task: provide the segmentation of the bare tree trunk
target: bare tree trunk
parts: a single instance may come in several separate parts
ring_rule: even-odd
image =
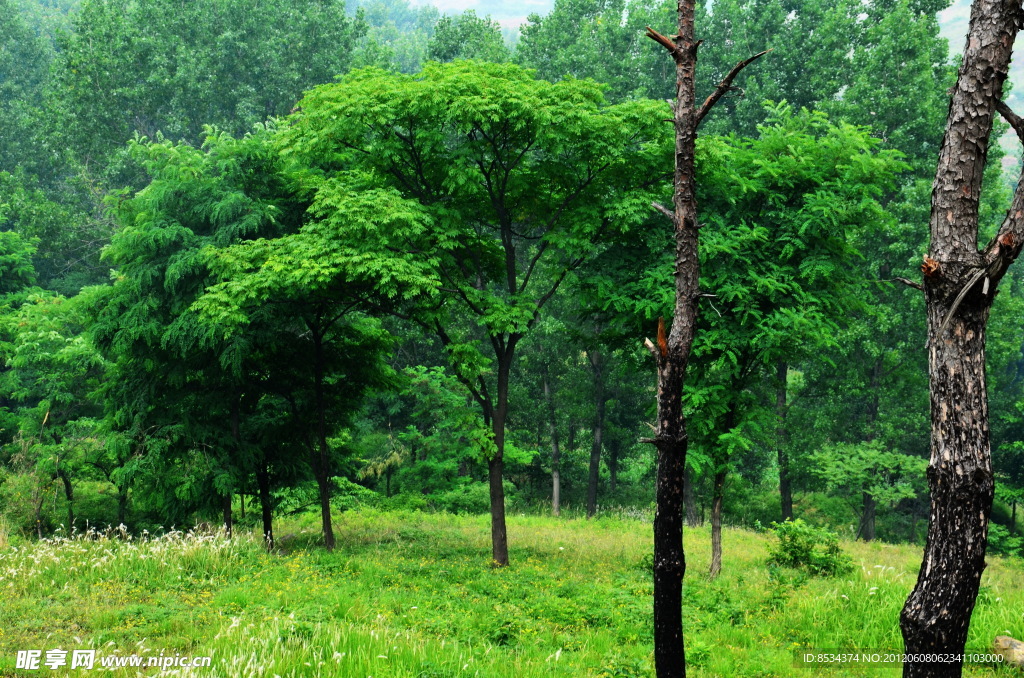
[[[1018,183],[1011,208],[996,237],[983,250],[978,249],[978,204],[994,112],[997,108],[1024,139],[1024,122],[1000,102],[1022,9],[1016,0],[976,0],[972,7],[968,40],[950,106],[933,189],[929,252],[922,266],[928,318],[928,346],[931,410],[931,457],[928,470],[931,510],[923,562],[915,587],[901,612],[901,629],[908,655],[962,654],[983,571],[993,491],[985,371],[985,333],[991,302],[999,282],[1024,243],[1024,182]],[[914,661],[904,664],[905,678],[961,676],[961,664]]]
[[[314,349],[314,388],[317,423],[315,448],[313,452],[313,468],[318,488],[322,527],[326,549],[331,552],[335,546],[335,539],[333,531],[330,502],[330,471],[329,446],[327,440],[326,399],[323,391],[325,379],[324,370],[323,335],[318,331],[313,331]]]
[[[494,457],[489,460],[489,490],[491,521],[492,551],[492,564],[499,567],[507,566],[509,562],[503,481],[503,458],[506,422],[508,410],[508,395],[509,379],[517,338],[510,338],[499,358],[497,381],[497,401],[493,411],[492,427],[496,449]]]
[[[543,390],[547,406],[550,435],[552,444],[552,457],[551,461],[552,475],[552,514],[556,516],[560,515],[560,477],[559,472],[560,454],[558,432],[556,422],[556,414],[547,366],[545,365],[542,372]]]
[[[788,388],[788,362],[779,360],[777,364],[776,403],[777,431],[776,439],[779,474],[779,485],[781,505],[781,515],[782,521],[793,520],[793,502],[791,489],[786,427]]]
[[[604,370],[605,364],[599,351],[593,350],[587,352],[593,375],[594,397],[595,411],[593,429],[593,440],[589,463],[589,470],[587,504],[587,517],[591,518],[596,514],[598,484],[606,403],[604,379]]]
[[[699,282],[698,217],[694,178],[697,129],[704,116],[729,89],[737,73],[761,54],[737,64],[698,110],[695,100],[695,75],[699,43],[694,32],[695,0],[678,0],[678,34],[669,39],[648,27],[647,35],[668,50],[676,65],[676,99],[673,107],[675,136],[675,158],[673,211],[655,203],[654,208],[671,220],[675,239],[674,276],[675,300],[671,325],[666,336],[663,321],[659,320],[657,345],[646,342],[657,362],[657,429],[653,441],[658,451],[657,506],[654,522],[654,641],[656,678],[684,678],[686,673],[682,617],[682,587],[685,570],[685,558],[682,539],[683,480],[686,466],[687,441],[682,396],[685,373],[695,334],[700,294]]]

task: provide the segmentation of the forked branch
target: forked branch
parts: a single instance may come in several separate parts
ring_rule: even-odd
[[[726,76],[718,85],[715,90],[705,101],[696,112],[696,124],[698,125],[711,109],[732,87],[732,83],[738,75],[744,68],[772,50],[768,49],[756,54],[738,63]]]

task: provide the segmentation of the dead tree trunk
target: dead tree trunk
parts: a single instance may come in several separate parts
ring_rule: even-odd
[[[931,510],[923,562],[916,585],[901,612],[901,628],[908,655],[963,653],[983,569],[994,484],[991,463],[985,372],[985,334],[990,306],[999,281],[1018,254],[1024,238],[1024,182],[1018,183],[1011,207],[996,237],[982,249],[978,248],[978,205],[990,134],[997,108],[1024,140],[1024,122],[999,102],[1022,12],[1018,0],[975,0],[972,7],[968,39],[951,102],[934,184],[930,222],[931,244],[922,266],[928,318],[928,349],[931,407],[931,455],[928,470]],[[917,661],[904,664],[905,678],[960,676],[962,665]]]
[[[695,189],[695,149],[698,125],[713,106],[731,87],[731,83],[743,68],[764,53],[756,55],[735,66],[698,109],[695,99],[695,73],[699,43],[694,34],[695,0],[678,0],[678,34],[670,38],[648,28],[647,35],[667,49],[676,64],[676,99],[674,104],[675,152],[673,211],[655,203],[654,208],[670,219],[674,230],[675,250],[674,282],[675,300],[671,325],[667,334],[663,321],[659,321],[657,347],[647,339],[646,344],[656,360],[658,377],[657,396],[658,407],[656,434],[650,441],[657,448],[658,462],[656,499],[657,507],[654,522],[654,630],[655,666],[658,678],[685,677],[685,661],[681,606],[685,560],[682,539],[683,487],[687,442],[682,396],[685,373],[695,335],[699,296],[698,216]]]

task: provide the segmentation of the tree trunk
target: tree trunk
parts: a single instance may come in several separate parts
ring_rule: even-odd
[[[657,678],[684,678],[686,673],[682,617],[682,585],[685,572],[685,558],[682,539],[683,482],[686,466],[687,439],[682,397],[685,374],[695,334],[700,293],[699,282],[698,217],[694,176],[697,127],[709,110],[731,87],[732,81],[742,68],[758,57],[753,57],[736,66],[697,110],[695,103],[695,73],[699,43],[694,34],[695,0],[678,0],[678,33],[671,39],[648,28],[646,34],[668,50],[676,65],[676,98],[673,108],[675,134],[674,211],[655,203],[654,208],[671,219],[675,243],[674,266],[674,306],[671,327],[666,336],[663,321],[659,321],[657,345],[645,342],[656,359],[658,371],[656,436],[651,440],[658,450],[657,507],[654,522],[654,645]]]
[[[588,492],[587,497],[587,517],[591,518],[595,515],[597,506],[597,494],[606,404],[604,377],[604,364],[600,352],[593,350],[587,352],[593,375],[594,397],[595,411],[593,429],[593,440],[589,464]]]
[[[67,533],[70,535],[74,527],[75,522],[73,488],[71,480],[67,472],[62,469],[57,472],[62,482],[67,503],[67,516],[68,520]]]
[[[1017,509],[1017,500],[1013,499],[1011,506],[1011,523],[1010,532],[1011,536],[1016,535],[1017,527],[1017,521],[1016,517]]]
[[[264,544],[268,551],[273,551],[274,545],[272,507],[272,501],[270,491],[270,478],[268,465],[266,459],[261,459],[256,473],[257,483],[259,491],[262,519],[262,525]]]
[[[544,364],[542,375],[545,400],[547,405],[549,428],[552,446],[551,466],[552,470],[552,513],[555,517],[560,515],[560,453],[558,433],[556,422],[556,414],[547,366]]]
[[[865,489],[862,494],[862,512],[861,525],[859,531],[859,536],[866,542],[872,541],[876,538],[875,525],[876,502],[872,494]]]
[[[494,457],[489,460],[489,488],[493,565],[500,567],[507,566],[509,561],[508,551],[503,480],[503,458],[506,422],[508,407],[508,386],[515,344],[515,340],[509,340],[503,354],[499,356],[497,383],[497,402],[493,414],[493,428],[496,451]]]
[[[722,543],[721,539],[722,527],[722,507],[724,496],[724,486],[727,471],[723,469],[716,472],[713,482],[713,494],[711,518],[711,544],[712,548],[709,572],[709,579],[715,579],[720,574],[722,565]]]
[[[776,399],[777,434],[776,438],[779,473],[779,486],[781,505],[781,517],[783,522],[793,519],[793,501],[790,480],[786,425],[788,388],[788,363],[784,361],[778,361],[777,366]]]
[[[231,539],[233,535],[232,497],[232,493],[230,491],[222,497],[223,522],[224,524],[225,535],[227,539]]]
[[[336,547],[332,524],[330,501],[330,488],[329,449],[327,438],[326,403],[324,393],[324,369],[323,338],[320,332],[314,331],[314,383],[317,414],[317,436],[313,467],[318,487],[322,526],[326,550],[331,551]]]
[[[617,441],[609,445],[609,455],[608,459],[609,477],[609,492],[612,496],[616,493],[617,487],[618,461],[619,444]]]
[[[699,527],[702,523],[701,517],[697,506],[696,495],[693,484],[692,475],[692,471],[687,467],[684,471],[684,497],[687,525],[692,528]]]
[[[1024,182],[1018,182],[1011,208],[996,237],[983,251],[978,251],[978,205],[990,134],[997,105],[1019,135],[1024,138],[1024,123],[999,103],[1021,12],[1019,2],[1012,0],[976,0],[972,7],[968,41],[952,96],[933,189],[929,252],[922,267],[928,319],[928,350],[931,411],[931,455],[928,471],[931,506],[925,552],[917,582],[901,613],[901,629],[908,655],[963,654],[983,568],[994,485],[991,464],[985,372],[985,335],[990,306],[996,287],[1024,241]],[[917,661],[904,664],[906,678],[960,676],[962,665]]]
[[[128,488],[118,486],[118,510],[117,519],[119,525],[124,525],[126,518],[126,510],[128,498]]]

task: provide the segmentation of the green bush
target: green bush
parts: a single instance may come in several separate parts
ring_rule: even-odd
[[[1011,535],[1006,527],[991,522],[989,526],[988,545],[988,552],[992,554],[1008,556],[1018,556],[1022,555],[1022,544],[1024,544],[1024,538],[1018,535]]]
[[[813,527],[800,519],[793,521],[788,520],[781,524],[772,522],[771,527],[778,540],[778,544],[769,544],[769,565],[773,565],[807,570],[810,574],[818,576],[835,576],[852,570],[852,561],[840,548],[837,535],[827,529]]]

